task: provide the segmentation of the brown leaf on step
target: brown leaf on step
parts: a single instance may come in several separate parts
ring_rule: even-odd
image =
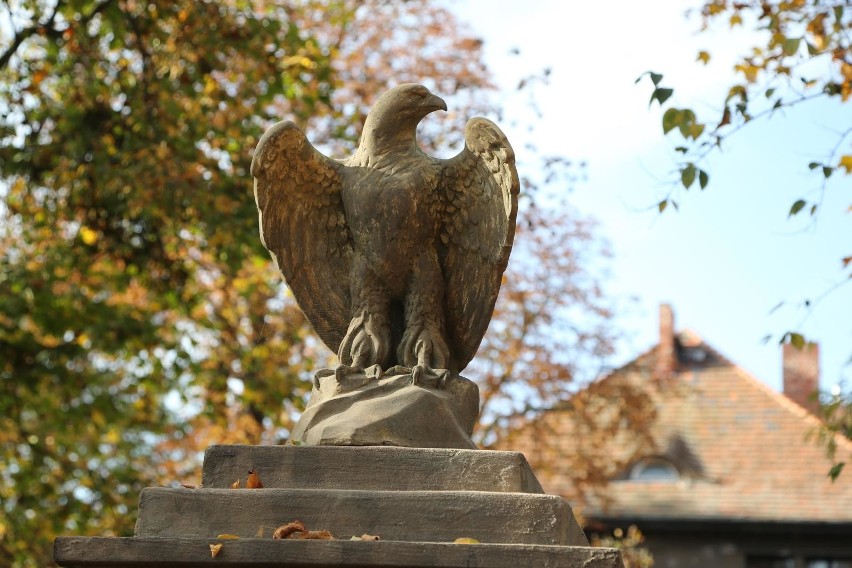
[[[362,534],[360,538],[360,540],[367,541],[377,541],[381,540],[381,537],[377,535]]]
[[[263,488],[263,485],[261,481],[257,472],[253,469],[248,471],[248,475],[246,483],[246,487],[250,489],[254,489]]]
[[[290,535],[297,532],[304,532],[307,530],[301,521],[297,520],[280,526],[273,532],[273,539],[282,539],[291,538]]]
[[[214,543],[216,544],[211,544],[209,545],[211,554],[211,557],[214,558],[219,554],[224,544],[220,543]]]
[[[454,540],[455,545],[456,544],[480,544],[480,541],[477,540],[473,538],[465,537],[461,537]]]
[[[263,526],[261,526],[257,532],[255,536],[257,538],[263,538],[264,536],[265,530]]]
[[[181,487],[188,489],[196,489],[196,486],[192,484],[183,484],[182,482]]]
[[[239,489],[240,487],[240,480],[238,479],[233,483],[231,484],[231,488],[234,489]]]
[[[226,534],[219,534],[216,539],[225,540],[233,540],[241,538],[237,535],[225,533]]]

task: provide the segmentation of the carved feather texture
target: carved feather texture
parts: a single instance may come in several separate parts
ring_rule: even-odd
[[[258,207],[262,241],[290,287],[301,308],[319,336],[335,352],[346,331],[350,312],[349,281],[352,264],[352,246],[341,203],[341,164],[317,152],[299,129],[292,122],[282,122],[273,126],[261,139],[256,149],[251,168],[255,181],[254,193]]]
[[[465,131],[465,149],[455,157],[444,162],[443,192],[446,202],[442,241],[447,246],[442,261],[447,291],[445,300],[448,329],[460,370],[465,367],[474,356],[489,324],[513,243],[517,209],[517,197],[520,185],[515,166],[514,152],[502,131],[493,123],[483,118],[474,118],[468,122]]]

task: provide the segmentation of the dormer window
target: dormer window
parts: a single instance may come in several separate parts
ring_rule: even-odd
[[[656,458],[645,458],[634,464],[629,473],[629,479],[633,481],[654,482],[675,481],[679,479],[679,473],[677,468],[665,459]]]

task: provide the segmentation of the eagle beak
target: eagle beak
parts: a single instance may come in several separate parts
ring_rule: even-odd
[[[438,110],[448,111],[447,103],[441,98],[435,95],[430,94],[423,102],[423,106],[430,112]]]

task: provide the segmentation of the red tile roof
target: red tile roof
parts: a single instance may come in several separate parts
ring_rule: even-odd
[[[681,470],[680,480],[664,482],[624,480],[611,482],[605,491],[609,504],[595,498],[587,501],[586,516],[623,517],[633,519],[786,521],[807,522],[852,522],[852,471],[846,470],[834,483],[826,476],[832,464],[826,456],[825,449],[814,441],[821,421],[784,395],[775,391],[720,355],[691,331],[679,334],[679,366],[668,384],[651,394],[657,414],[652,429],[656,449],[646,450],[646,454],[666,457]],[[603,381],[619,377],[634,381],[648,381],[655,364],[655,348],[614,373]],[[546,468],[539,476],[546,491],[558,493],[577,500],[566,475],[550,474]],[[852,442],[838,435],[838,457],[852,456]],[[552,431],[559,431],[560,411],[552,411],[541,418],[551,423]],[[521,438],[534,466],[537,449],[528,445],[534,437]],[[617,461],[624,453],[621,444],[613,443],[613,459]],[[562,440],[558,452],[570,452],[573,443]]]

